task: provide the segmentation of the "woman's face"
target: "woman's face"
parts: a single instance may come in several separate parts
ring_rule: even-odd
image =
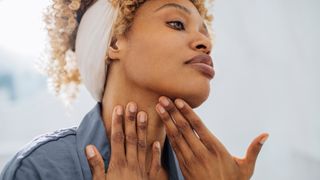
[[[202,18],[194,5],[188,0],[149,0],[139,7],[137,11],[131,28],[125,42],[125,47],[120,62],[123,71],[128,79],[138,86],[143,88],[147,88],[161,95],[167,96],[171,98],[182,98],[190,104],[193,108],[197,107],[207,99],[210,91],[210,79],[201,72],[185,62],[197,55],[210,53],[212,46],[210,39]],[[175,6],[165,4],[178,4]],[[186,8],[178,8],[181,6]]]

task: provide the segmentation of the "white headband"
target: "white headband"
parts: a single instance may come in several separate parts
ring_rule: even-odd
[[[98,0],[84,13],[81,19],[78,29],[76,37],[75,48],[75,53],[79,70],[81,75],[82,81],[92,96],[96,101],[101,102],[103,96],[108,66],[105,58],[108,52],[108,48],[111,42],[112,34],[112,28],[118,15],[119,7],[120,6],[114,7],[110,1],[111,0]]]

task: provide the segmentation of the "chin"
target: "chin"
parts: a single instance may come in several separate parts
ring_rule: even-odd
[[[198,107],[208,99],[210,91],[210,84],[206,78],[205,82],[203,79],[193,79],[189,81],[176,80],[170,81],[163,81],[167,83],[167,84],[158,83],[156,93],[157,91],[161,97],[161,95],[169,97],[172,101],[173,101],[178,98],[182,99],[183,100],[187,103],[188,103],[191,108],[196,108]],[[177,82],[185,82],[183,83],[175,83]]]
[[[184,100],[189,104],[192,109],[193,107],[193,109],[198,107],[208,99],[208,95],[204,96],[201,96],[197,95],[195,96],[190,96],[185,98]]]
[[[189,89],[187,93],[184,97],[184,99],[192,108],[196,108],[198,107],[208,99],[210,91],[210,84],[207,84],[205,83],[200,85],[195,88],[194,87]]]
[[[193,108],[193,109],[198,107],[207,100],[209,96],[210,88],[199,91],[201,90],[199,89],[196,90],[198,91],[194,91],[190,92],[191,91],[181,93],[181,92],[173,96],[169,96],[172,101],[173,101],[177,98],[183,99],[184,101],[188,103],[191,108]],[[188,89],[191,90],[195,90],[193,89]]]

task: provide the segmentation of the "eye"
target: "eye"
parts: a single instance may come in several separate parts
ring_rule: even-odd
[[[174,29],[181,30],[179,31],[184,30],[185,30],[184,25],[181,21],[170,21],[166,23],[171,25],[170,26],[174,27]]]

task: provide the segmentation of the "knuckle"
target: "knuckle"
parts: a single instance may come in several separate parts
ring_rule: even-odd
[[[102,166],[102,162],[100,161],[101,160],[96,157],[91,158],[93,159],[89,159],[90,163],[93,168],[97,168]]]
[[[146,141],[144,140],[138,140],[138,148],[142,149],[146,149]]]
[[[136,114],[130,113],[127,115],[127,119],[131,121],[135,121],[136,118],[135,115]]]
[[[191,166],[195,164],[192,164],[189,160],[185,160],[184,163],[185,166],[188,167],[193,167]]]
[[[217,155],[220,155],[220,153],[215,149],[213,145],[208,143],[204,143],[209,152],[213,153]]]
[[[138,129],[143,131],[146,130],[147,126],[145,123],[141,123],[138,125]]]
[[[180,132],[179,131],[175,131],[171,133],[171,137],[176,141],[181,139],[182,136]]]
[[[108,172],[113,171],[111,170],[117,169],[116,164],[110,161],[109,165],[108,166]]]
[[[207,162],[208,159],[207,154],[208,153],[201,153],[197,155],[197,159],[198,158],[200,162],[204,163]]]
[[[168,115],[167,111],[166,113],[162,113],[161,115],[161,119],[166,122],[170,119],[169,113]]]
[[[129,145],[130,144],[136,145],[137,143],[137,138],[135,134],[131,133],[129,134],[127,134],[126,137],[126,141]]]
[[[187,106],[185,106],[180,109],[179,110],[184,114],[189,115],[190,111],[185,107]]]
[[[208,151],[211,151],[209,152],[213,153],[217,156],[220,155],[213,147],[209,146],[207,147]]]
[[[112,141],[113,141],[117,143],[123,143],[124,141],[124,136],[122,132],[117,132],[113,133],[111,137]]]
[[[175,143],[171,141],[171,145],[173,149],[177,149],[177,147],[176,143]]]
[[[161,170],[161,166],[160,163],[155,163],[154,167],[153,167],[155,171],[155,172],[159,172]]]
[[[122,116],[118,116],[117,114],[117,116],[113,118],[114,124],[118,124],[116,125],[122,124],[123,117]]]
[[[126,167],[127,163],[125,159],[118,159],[116,162],[115,166],[118,167],[122,167],[120,168]]]
[[[110,162],[108,166],[107,171],[109,173],[111,173],[115,171],[119,170],[119,169],[118,165],[119,167],[118,163],[112,162]],[[120,166],[121,168],[125,166]]]
[[[171,146],[174,150],[178,150],[178,146],[177,145],[174,141],[170,140],[170,144]]]
[[[176,112],[176,110],[175,106],[171,105],[168,107],[167,106],[167,110],[170,114]]]
[[[191,167],[195,165],[196,162],[197,164],[197,161],[195,157],[193,156],[191,157],[186,158],[184,162],[185,162],[186,167]]]
[[[168,114],[164,114],[163,117],[163,119],[166,123],[170,121],[171,118],[170,117]]]
[[[193,122],[194,129],[201,129],[202,125],[201,121],[198,119],[194,119]]]
[[[131,164],[129,162],[127,166],[129,170],[133,172],[137,172],[137,165],[135,164]]]
[[[180,130],[185,131],[189,129],[190,129],[189,123],[185,121],[183,121],[178,123],[177,122],[177,126]]]

